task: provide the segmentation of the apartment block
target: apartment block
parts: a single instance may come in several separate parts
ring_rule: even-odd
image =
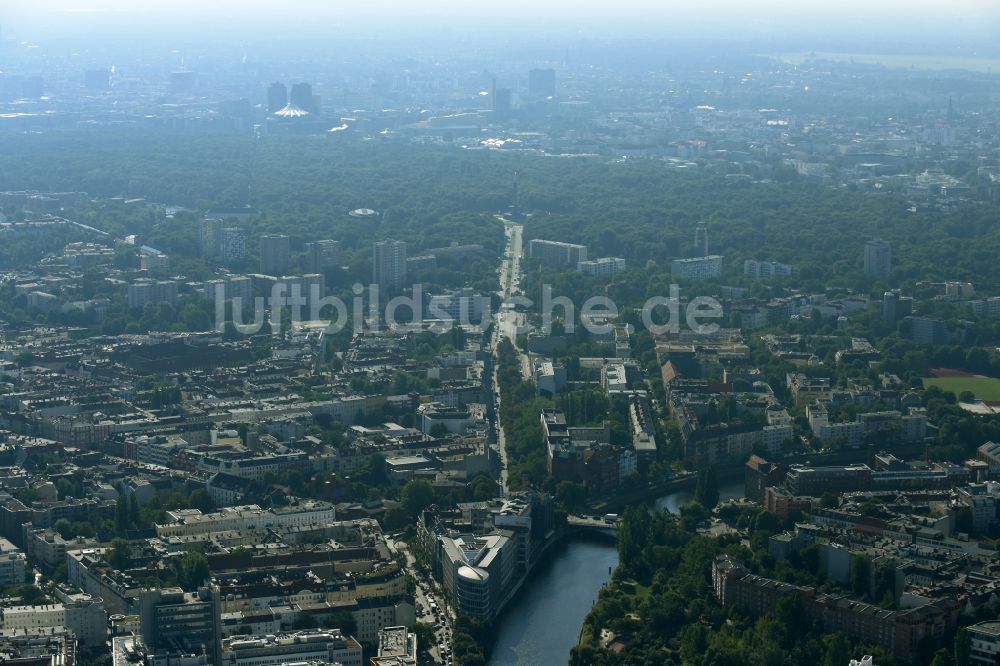
[[[539,239],[532,239],[529,244],[529,257],[539,260],[542,266],[550,268],[563,268],[577,265],[587,260],[587,247],[582,245]]]
[[[747,259],[744,263],[744,275],[754,278],[766,278],[791,275],[793,271],[793,266],[773,261],[759,261]]]
[[[721,255],[707,255],[709,256],[691,258],[677,259],[671,261],[671,276],[695,280],[708,279],[717,277],[721,274],[723,258]]]
[[[625,258],[604,257],[591,260],[583,261],[577,263],[577,268],[580,272],[591,275],[596,275],[613,276],[625,271]]]

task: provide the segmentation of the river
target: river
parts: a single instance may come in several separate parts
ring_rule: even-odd
[[[618,563],[617,548],[611,540],[574,538],[549,553],[495,625],[498,632],[488,666],[511,666],[523,664],[561,665],[568,662],[570,651],[577,642],[585,618],[603,585],[609,581],[611,571]],[[677,515],[680,508],[692,499],[692,493],[680,491],[656,499],[652,504]],[[720,501],[743,497],[744,483],[731,482],[720,486]]]
[[[654,507],[665,509],[670,513],[676,515],[680,514],[680,508],[692,500],[694,496],[692,492],[684,491],[679,491],[656,499],[653,503]],[[719,487],[719,502],[725,502],[729,500],[743,498],[745,486],[744,481],[740,481],[734,481],[725,483]]]
[[[605,539],[573,538],[548,554],[519,594],[505,611],[496,626],[498,633],[488,665],[493,666],[510,666],[526,664],[562,665],[568,662],[571,648],[576,645],[583,622],[603,585],[609,581],[611,572],[618,562],[617,550],[614,542]]]

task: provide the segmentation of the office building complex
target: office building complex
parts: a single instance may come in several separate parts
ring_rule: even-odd
[[[892,251],[889,243],[881,239],[866,242],[864,249],[864,271],[867,275],[884,277],[890,274],[892,267]]]
[[[381,288],[396,289],[402,287],[405,282],[407,274],[407,265],[406,258],[407,250],[406,243],[388,239],[383,241],[376,242],[373,247],[373,274],[372,281]]]
[[[502,610],[513,595],[519,583],[532,569],[543,549],[545,537],[552,524],[552,500],[549,495],[513,494],[507,498],[458,505],[455,509],[447,510],[428,509],[421,514],[417,527],[418,535],[429,558],[434,576],[440,581],[451,604],[458,612],[486,622],[492,621]]]
[[[260,252],[260,272],[269,275],[283,275],[289,271],[290,263],[290,245],[288,236],[279,234],[261,235],[259,248]]]
[[[529,242],[529,257],[539,260],[542,266],[553,268],[561,268],[569,266],[576,266],[580,263],[587,260],[587,246],[555,241],[534,239]]]

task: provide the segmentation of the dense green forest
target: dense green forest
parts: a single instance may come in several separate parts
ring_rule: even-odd
[[[0,151],[8,157],[8,168],[0,171],[0,189],[84,190],[92,197],[137,197],[199,211],[218,206],[253,206],[263,213],[251,228],[254,233],[281,231],[299,241],[330,237],[341,241],[347,249],[369,250],[372,239],[393,236],[412,243],[416,249],[476,241],[496,253],[502,245],[502,232],[491,216],[512,203],[514,172],[519,172],[520,203],[527,213],[526,236],[587,243],[592,256],[622,255],[635,269],[645,269],[650,290],[659,290],[668,281],[669,259],[692,254],[695,223],[708,222],[711,251],[726,255],[726,282],[742,281],[743,258],[772,259],[795,265],[797,287],[816,291],[832,286],[877,292],[885,287],[948,279],[971,280],[981,291],[1000,291],[993,260],[1000,252],[1000,229],[992,201],[1000,200],[998,188],[978,182],[977,193],[984,203],[962,205],[950,211],[912,213],[902,195],[830,187],[801,180],[778,167],[775,182],[754,183],[728,179],[707,169],[681,172],[658,160],[609,161],[595,157],[564,158],[389,141],[361,141],[323,137],[246,138],[211,135],[176,135],[130,130],[81,132],[0,136]],[[123,218],[106,207],[91,210],[87,222],[113,233],[145,231],[164,251],[191,254],[194,228],[172,228],[168,222]],[[893,244],[895,270],[887,280],[868,279],[860,271],[864,241],[879,236]],[[383,213],[376,221],[359,220],[345,214],[357,207],[371,207]]]

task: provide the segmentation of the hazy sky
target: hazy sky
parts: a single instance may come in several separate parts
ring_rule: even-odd
[[[476,0],[187,0],[4,0],[9,11],[0,10],[0,16],[4,13],[77,12],[109,11],[133,14],[152,11],[174,14],[230,13],[267,15],[297,13],[332,16],[339,15],[391,16],[395,14],[415,15],[426,14],[473,16],[502,19],[515,14],[527,17],[542,15],[549,17],[573,15],[632,16],[717,14],[723,12],[733,15],[780,19],[789,15],[835,15],[847,18],[852,14],[876,14],[901,19],[916,18],[931,20],[997,16],[1000,12],[1000,3],[994,0],[822,0],[505,0],[493,4]]]
[[[434,38],[432,30],[487,34],[492,30],[530,39],[547,34],[582,34],[589,37],[614,36],[727,39],[768,41],[826,39],[818,48],[836,47],[827,38],[842,39],[846,49],[868,44],[876,51],[890,42],[979,51],[1000,51],[1000,0],[492,0],[206,0],[0,0],[0,20],[5,34],[29,40],[71,34],[85,36],[92,32],[130,25],[136,36],[149,32],[210,31],[222,26],[218,38],[266,36],[269,31],[296,29],[315,36],[345,28],[372,34],[389,33],[416,38]]]
[[[847,14],[858,11],[900,16],[951,17],[957,14],[974,15],[998,14],[997,0],[837,0],[647,0],[505,0],[498,4],[479,2],[475,0],[426,0],[419,2],[407,0],[291,0],[250,2],[241,0],[7,0],[3,4],[33,12],[46,11],[74,12],[111,11],[132,13],[153,10],[174,13],[204,13],[208,11],[237,11],[243,13],[308,12],[366,14],[384,11],[409,13],[436,12],[476,14],[486,17],[512,13],[541,12],[550,15],[558,13],[577,13],[600,14],[630,12],[643,13],[703,13],[724,11],[742,14],[791,13]]]

